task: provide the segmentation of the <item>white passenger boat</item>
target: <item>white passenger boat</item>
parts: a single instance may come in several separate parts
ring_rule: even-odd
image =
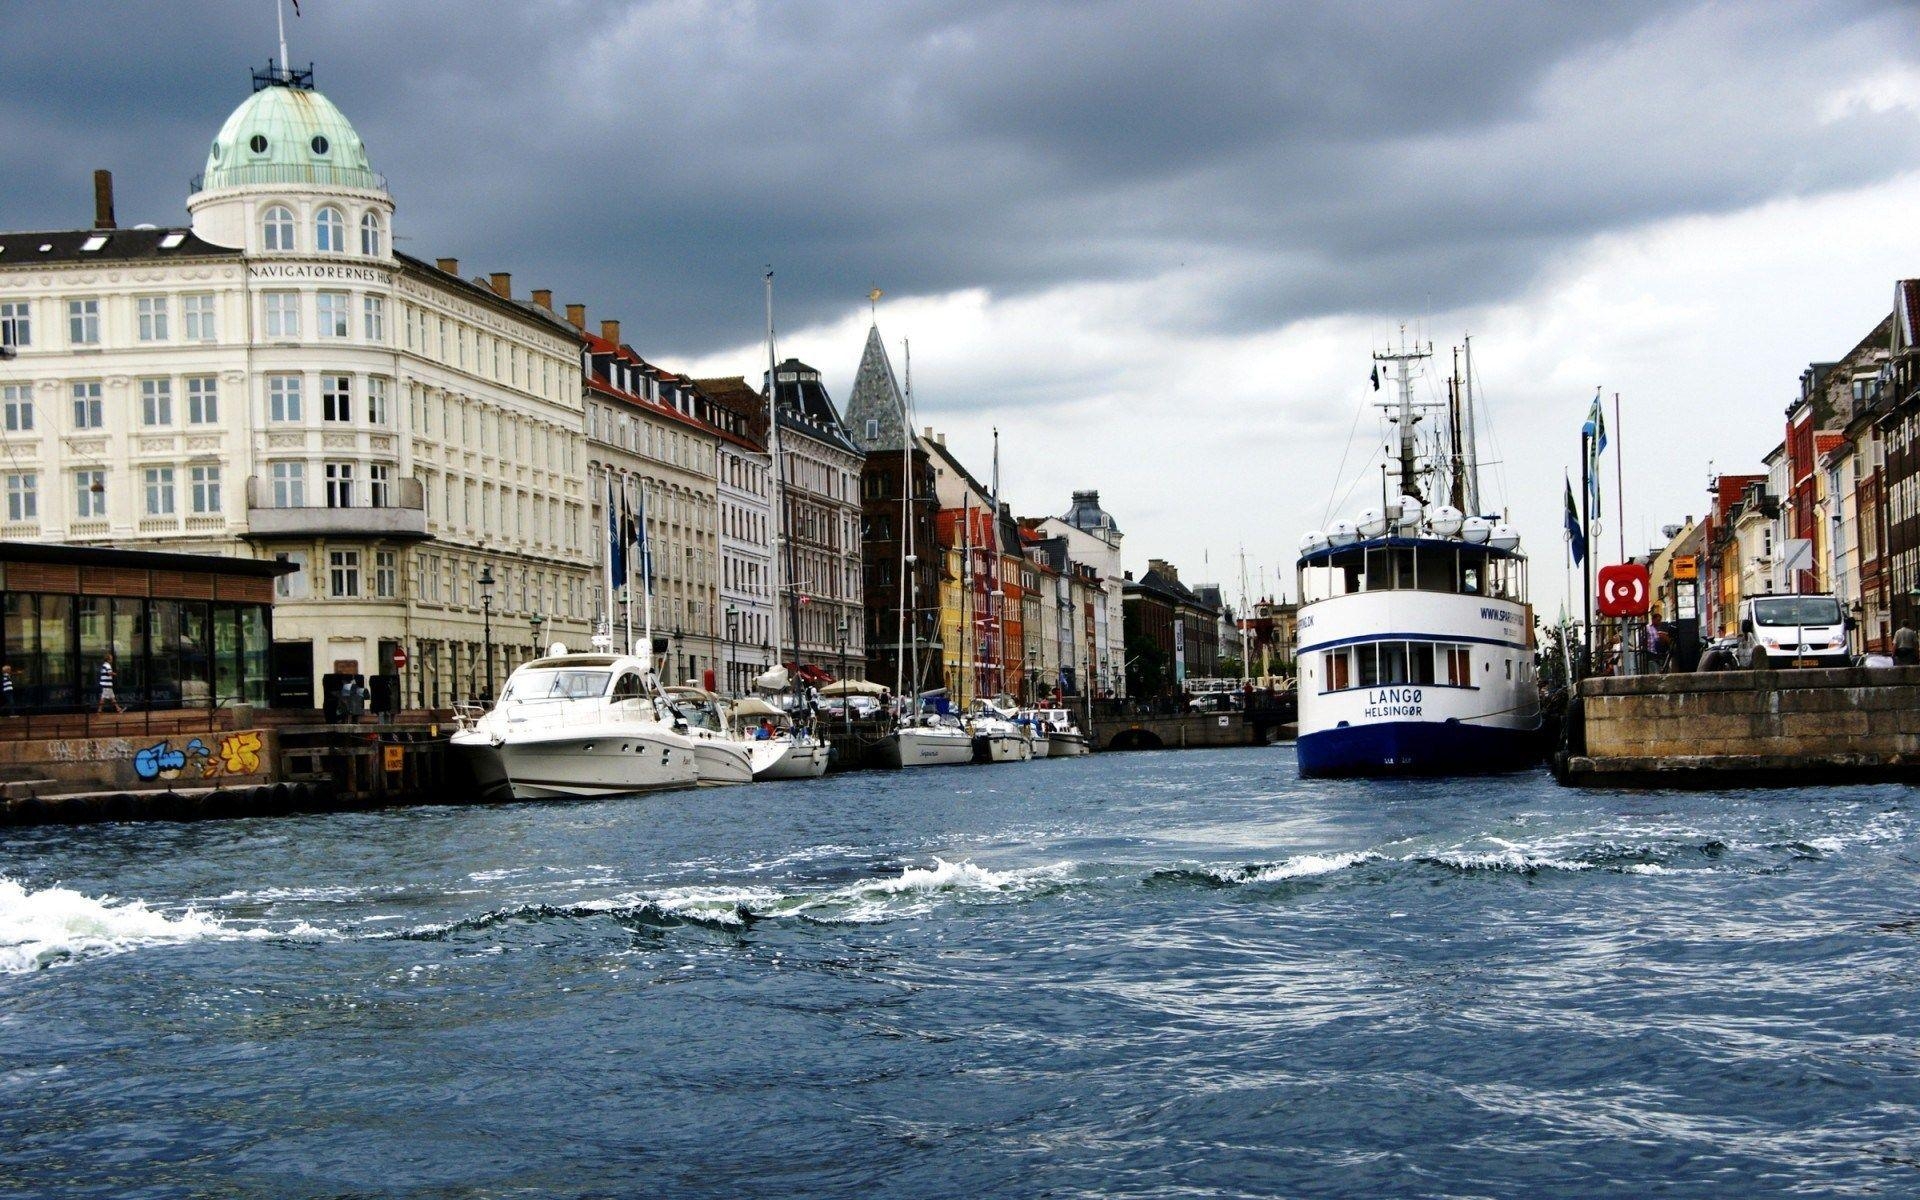
[[[748,750],[756,782],[816,778],[824,775],[829,765],[830,744],[796,725],[785,711],[759,698],[747,697],[730,703],[726,708],[728,723],[734,735]]]
[[[504,787],[517,799],[622,795],[695,785],[700,780],[695,741],[674,729],[672,717],[657,704],[648,664],[640,657],[608,654],[570,654],[555,646],[557,652],[517,667],[492,710],[462,709],[457,716],[460,727],[450,738],[454,751],[466,760],[484,793]]]
[[[1302,776],[1484,773],[1519,769],[1539,761],[1542,707],[1535,674],[1533,614],[1527,598],[1527,564],[1515,530],[1497,517],[1463,516],[1460,504],[1480,509],[1469,431],[1464,452],[1429,451],[1427,470],[1417,470],[1410,364],[1431,353],[1404,349],[1375,357],[1398,366],[1401,481],[1396,500],[1303,538],[1298,563],[1298,764]],[[1432,506],[1422,499],[1424,485],[1439,482],[1438,461],[1453,463],[1449,501]],[[1463,427],[1456,409],[1452,427]]]

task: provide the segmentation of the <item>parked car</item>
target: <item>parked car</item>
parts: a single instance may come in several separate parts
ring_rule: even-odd
[[[1756,596],[1741,602],[1739,623],[1740,637],[1736,656],[1740,666],[1758,670],[1809,667],[1847,667],[1853,662],[1848,634],[1852,624],[1835,596],[1823,594]]]

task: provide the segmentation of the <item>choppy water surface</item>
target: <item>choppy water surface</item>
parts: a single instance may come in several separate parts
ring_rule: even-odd
[[[1896,787],[1704,795],[1570,792],[1540,778],[1404,784],[1297,782],[1290,749],[1150,754],[836,779],[628,800],[206,823],[0,832],[0,1191],[56,1195],[742,1196],[1405,1195],[1483,1196],[1920,1194],[1920,896],[1912,793]]]

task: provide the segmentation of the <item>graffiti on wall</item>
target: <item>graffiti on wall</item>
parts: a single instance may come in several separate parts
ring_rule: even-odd
[[[213,778],[223,775],[248,775],[261,771],[262,738],[258,732],[248,731],[228,735],[213,749],[198,737],[177,748],[166,739],[132,753],[135,773],[143,780],[189,778]]]

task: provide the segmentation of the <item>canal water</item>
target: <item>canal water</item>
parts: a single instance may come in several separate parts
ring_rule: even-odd
[[[1565,791],[1542,775],[1486,781],[1299,782],[1290,748],[1153,754],[877,775],[601,802],[450,808],[207,823],[0,831],[0,1194],[83,1196],[1316,1196],[1920,1195],[1920,873],[1912,792],[1897,786],[1706,794]]]

